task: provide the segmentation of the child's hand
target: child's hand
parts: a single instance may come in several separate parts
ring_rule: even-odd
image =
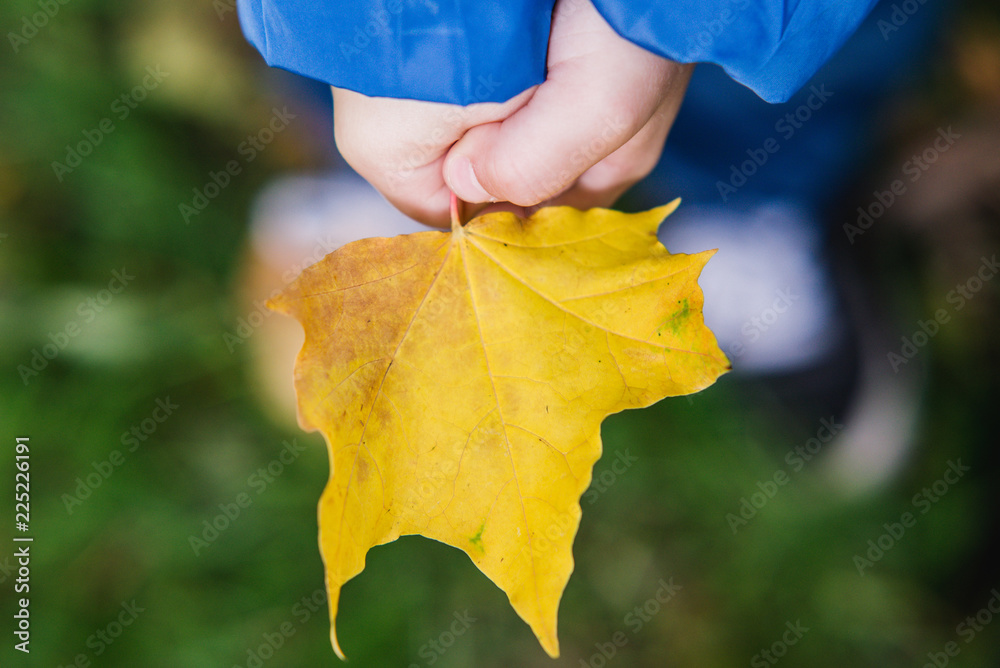
[[[649,52],[617,35],[587,0],[557,0],[549,43],[546,81],[504,103],[479,103],[465,107],[408,100],[370,97],[334,87],[334,122],[337,145],[346,160],[404,213],[424,223],[448,226],[450,190],[467,203],[501,201],[527,208],[541,203],[568,204],[581,209],[612,204],[626,189],[649,173],[657,162],[683,96],[693,65],[682,65]]]

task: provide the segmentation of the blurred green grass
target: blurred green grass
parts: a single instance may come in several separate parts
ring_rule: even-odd
[[[266,70],[240,36],[232,12],[219,19],[211,3],[72,0],[16,54],[7,42],[0,63],[0,281],[0,413],[5,449],[21,434],[32,437],[32,652],[29,659],[3,643],[0,665],[70,665],[82,653],[96,666],[211,667],[254,665],[252,654],[287,622],[293,630],[263,666],[336,666],[325,608],[302,603],[323,590],[322,567],[316,543],[316,504],[327,476],[326,448],[319,437],[270,420],[262,407],[250,349],[229,353],[222,337],[244,313],[238,295],[249,204],[273,175],[319,165],[307,125],[283,134],[187,225],[177,210],[269,118],[287,79]],[[774,401],[729,377],[696,397],[667,400],[649,409],[615,416],[604,425],[605,455],[594,470],[598,481],[620,451],[638,459],[584,506],[584,517],[574,552],[577,564],[560,608],[561,660],[549,660],[497,590],[460,552],[415,536],[372,550],[365,572],[344,588],[338,631],[353,666],[600,666],[602,649],[620,631],[627,641],[607,663],[631,666],[726,666],[746,664],[798,620],[810,630],[780,661],[787,666],[921,666],[948,641],[960,641],[959,666],[1000,666],[1000,625],[990,626],[966,645],[955,627],[985,604],[1000,581],[996,560],[995,374],[998,346],[995,323],[996,287],[991,285],[980,312],[959,321],[930,350],[919,442],[903,476],[875,494],[846,498],[811,463],[734,535],[725,518],[779,468],[788,449],[805,442],[819,425],[795,423]],[[911,496],[936,479],[958,457],[973,470],[861,577],[852,559],[912,505]],[[59,183],[50,164],[110,112],[110,104],[159,62],[172,74]],[[932,304],[940,289],[929,277],[934,255],[888,235],[870,243],[903,298]],[[122,435],[152,415],[157,399],[168,398],[179,407],[70,513],[63,499],[122,443]],[[188,539],[244,491],[253,502],[196,556]],[[72,320],[82,331],[26,385],[17,370]],[[136,278],[90,322],[77,309],[124,266]],[[308,449],[260,492],[248,480],[293,438]],[[671,579],[683,588],[640,628],[628,615]],[[145,610],[109,646],[94,638],[132,601]],[[464,611],[478,620],[442,654],[431,648]],[[0,6],[0,26],[18,26],[38,5],[20,0]],[[1,628],[9,629],[14,608],[11,576],[0,570]],[[13,480],[13,464],[4,456],[0,476]]]

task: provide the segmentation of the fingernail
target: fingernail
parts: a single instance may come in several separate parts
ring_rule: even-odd
[[[472,203],[493,202],[497,199],[489,194],[482,186],[477,179],[470,160],[465,157],[460,157],[454,162],[450,175],[449,184],[455,194],[463,201]]]

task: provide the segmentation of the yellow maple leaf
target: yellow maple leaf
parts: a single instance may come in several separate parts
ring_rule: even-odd
[[[702,318],[702,293],[695,281],[714,250],[693,255],[669,254],[656,238],[657,226],[678,202],[644,213],[626,214],[598,208],[583,212],[566,207],[543,208],[525,221],[511,213],[489,213],[447,233],[431,231],[391,238],[369,238],[349,244],[308,269],[269,306],[298,318],[305,330],[305,342],[296,362],[295,378],[300,422],[308,430],[320,429],[328,444],[332,471],[319,505],[320,545],[326,571],[333,647],[343,659],[334,628],[341,586],[363,570],[368,549],[416,533],[459,548],[506,593],[515,611],[528,623],[549,656],[558,657],[557,609],[573,566],[572,545],[581,518],[580,497],[590,484],[593,466],[601,454],[600,424],[610,414],[705,388],[730,367]]]

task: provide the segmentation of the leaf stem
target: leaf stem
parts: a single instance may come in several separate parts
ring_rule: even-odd
[[[453,192],[451,194],[450,207],[452,230],[454,232],[458,230],[462,225],[460,214],[460,210],[461,202]]]

